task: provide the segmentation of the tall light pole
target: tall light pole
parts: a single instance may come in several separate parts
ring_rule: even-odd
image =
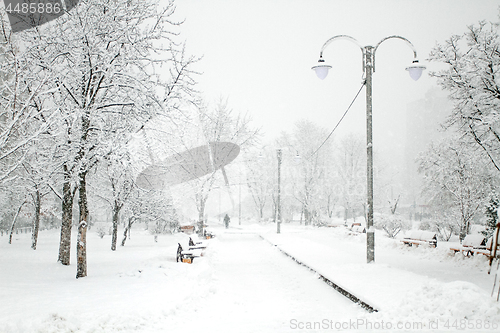
[[[333,66],[326,64],[323,58],[323,52],[328,45],[335,40],[343,39],[348,40],[356,44],[362,51],[362,66],[365,77],[366,95],[366,120],[367,142],[367,263],[374,262],[374,247],[375,241],[373,225],[373,153],[372,130],[372,75],[375,70],[375,54],[380,44],[389,39],[399,39],[405,41],[412,50],[414,55],[414,59],[412,64],[405,69],[409,72],[411,78],[415,81],[419,79],[425,67],[418,62],[416,49],[410,41],[403,37],[394,35],[384,38],[374,46],[363,46],[359,44],[357,40],[352,37],[345,35],[337,35],[327,40],[322,47],[320,54],[320,58],[317,65],[311,68],[315,71],[318,77],[323,80],[327,75],[329,70]]]
[[[281,230],[282,215],[281,204],[281,169],[283,154],[283,148],[276,148],[277,160],[277,195],[275,215],[275,219],[277,226],[277,233],[279,234]],[[302,158],[297,150],[294,158],[296,162]],[[259,155],[259,158],[263,158],[262,151]],[[293,148],[292,146],[288,146],[289,148]]]
[[[281,194],[281,171],[282,153],[282,149],[277,149],[277,155],[278,167],[277,174],[278,178],[277,201],[277,230],[278,235],[280,233],[281,217],[281,198],[280,200]]]

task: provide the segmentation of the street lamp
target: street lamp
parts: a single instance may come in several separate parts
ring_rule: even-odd
[[[280,234],[281,228],[281,175],[282,153],[282,148],[278,148],[277,150],[276,148],[277,158],[277,194],[276,215],[277,233]],[[297,150],[296,153],[295,158],[294,156],[295,161],[299,161],[301,158]],[[262,151],[259,155],[259,158],[263,158]]]
[[[281,198],[280,200],[281,194],[281,171],[282,153],[282,149],[277,149],[277,156],[278,166],[277,175],[278,179],[277,202],[277,212],[276,216],[277,220],[277,233],[280,234],[281,218]]]
[[[412,50],[414,55],[414,59],[411,65],[406,68],[411,78],[415,81],[419,79],[423,71],[426,67],[422,65],[418,62],[416,49],[410,41],[403,37],[394,35],[382,39],[375,47],[371,46],[363,46],[359,44],[357,40],[352,37],[345,35],[337,35],[327,40],[322,47],[318,64],[312,67],[316,74],[321,80],[325,79],[331,66],[325,63],[323,57],[323,53],[326,47],[333,41],[342,39],[351,41],[361,49],[362,53],[362,62],[363,72],[365,76],[366,94],[366,115],[367,137],[367,230],[367,263],[374,262],[374,245],[375,241],[374,237],[373,220],[373,153],[372,130],[372,75],[375,70],[375,53],[381,43],[389,39],[399,39],[405,41]]]

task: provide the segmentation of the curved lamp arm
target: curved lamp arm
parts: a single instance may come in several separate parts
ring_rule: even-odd
[[[384,38],[378,42],[374,48],[373,53],[373,70],[375,73],[375,58],[376,52],[379,46],[385,41],[389,39],[399,39],[405,41],[410,48],[412,49],[414,57],[414,62],[418,63],[417,53],[416,49],[412,43],[406,38],[401,36],[396,35],[392,35]]]
[[[326,48],[330,44],[335,40],[347,40],[353,43],[359,47],[363,55],[362,58],[362,69],[364,73],[365,66],[364,47],[354,38],[350,36],[346,35],[337,35],[333,37],[332,37],[325,42],[322,47],[320,53],[320,58],[319,62],[321,62],[323,53]]]
[[[322,57],[322,55],[327,46],[332,42],[337,39],[343,39],[348,40],[352,42],[358,46],[361,50],[363,53],[364,48],[356,39],[350,36],[346,35],[338,35],[333,37],[332,37],[325,42],[321,49],[320,53],[320,57]]]
[[[407,39],[404,37],[396,35],[392,35],[384,38],[380,41],[378,43],[375,47],[374,49],[374,53],[375,53],[378,47],[385,41],[389,39],[400,39],[406,42],[408,45],[412,50],[414,54],[414,58],[416,59],[417,57],[417,53],[416,49],[412,43]]]
[[[362,70],[364,74],[365,69],[365,65],[364,48],[356,39],[350,36],[346,35],[338,35],[333,37],[332,37],[325,42],[322,47],[320,52],[320,56],[317,65],[312,67],[318,77],[323,80],[327,76],[328,72],[331,67],[330,65],[326,64],[323,58],[323,53],[326,48],[329,44],[335,40],[343,39],[351,41],[355,44],[361,49],[362,53]]]
[[[361,49],[363,55],[362,58],[362,69],[364,74],[366,70],[366,53],[371,54],[370,58],[373,72],[375,72],[375,53],[379,46],[385,41],[389,39],[399,39],[405,41],[412,51],[413,51],[414,59],[412,64],[406,68],[413,80],[417,80],[421,77],[422,72],[426,67],[420,64],[417,58],[417,51],[413,44],[407,39],[401,36],[395,35],[389,36],[384,38],[377,43],[375,47],[367,46],[362,46],[357,40],[350,36],[346,35],[337,35],[327,40],[323,45],[320,52],[320,57],[317,65],[312,67],[312,68],[320,79],[324,79],[326,77],[331,66],[325,63],[324,59],[322,57],[323,53],[327,46],[335,40],[342,39],[351,41]],[[370,52],[371,48],[374,51]]]

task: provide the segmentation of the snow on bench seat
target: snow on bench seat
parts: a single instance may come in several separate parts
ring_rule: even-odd
[[[423,244],[429,244],[430,246],[437,247],[437,234],[433,232],[429,231],[419,230],[413,230],[402,240],[401,241],[405,244],[409,245],[410,246],[415,245],[417,246]]]
[[[476,234],[472,235],[467,235],[462,242],[462,246],[477,248],[483,247],[481,248],[485,249],[486,247],[486,240],[484,236],[479,234]]]
[[[196,243],[190,236],[189,241],[189,249],[204,249],[206,248],[208,244],[207,242],[199,241],[197,239]]]
[[[181,244],[179,242],[178,245],[176,259],[177,262],[181,262],[192,263],[195,257],[201,257],[202,255],[202,249],[194,249],[184,250]]]
[[[351,229],[352,232],[355,233],[366,233],[366,231],[365,227],[364,227],[360,225],[358,226],[353,226]]]
[[[176,259],[177,262],[182,262],[193,263],[194,258],[203,256],[205,250],[208,244],[209,243],[197,240],[193,240],[190,236],[188,241],[182,241],[178,243]]]
[[[467,255],[473,254],[473,250],[477,250],[481,249],[482,250],[486,249],[486,241],[485,237],[479,234],[470,234],[472,235],[467,235],[463,240],[461,245],[450,247],[450,250],[452,250],[456,252],[461,252]]]
[[[185,226],[180,226],[180,231],[184,233],[189,235],[194,233],[195,229],[194,225],[183,225]]]
[[[491,236],[488,240],[483,236],[479,234],[472,235],[467,235],[462,242],[462,244],[458,246],[453,246],[449,248],[456,253],[460,252],[466,256],[470,256],[476,254],[481,254],[489,257],[491,255],[491,251],[493,239]]]

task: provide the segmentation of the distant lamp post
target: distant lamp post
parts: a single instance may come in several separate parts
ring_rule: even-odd
[[[277,200],[277,210],[276,214],[277,224],[277,233],[280,234],[281,228],[280,230],[281,222],[281,173],[282,153],[282,149],[277,149],[277,156],[278,166],[277,175],[278,179]]]
[[[406,38],[399,36],[390,36],[382,39],[375,47],[371,46],[361,46],[356,39],[346,35],[337,35],[327,40],[322,47],[320,54],[320,58],[315,66],[312,67],[316,74],[321,80],[325,79],[331,66],[325,63],[323,56],[323,52],[328,45],[335,40],[343,39],[348,40],[360,47],[362,54],[362,66],[365,77],[366,93],[366,113],[367,135],[367,229],[367,263],[374,262],[374,246],[375,242],[373,224],[373,153],[372,130],[372,75],[375,70],[375,53],[381,43],[389,39],[399,39],[405,41],[412,50],[414,55],[414,59],[411,65],[406,68],[411,78],[416,81],[421,77],[423,71],[426,67],[420,64],[417,58],[417,51],[411,42]]]
[[[281,224],[282,220],[281,215],[281,176],[282,154],[282,148],[278,148],[277,150],[276,148],[277,158],[277,190],[276,211],[276,215],[277,233],[279,234],[281,231]],[[301,157],[297,150],[294,158],[295,162],[301,161]],[[263,156],[262,151],[259,155],[259,158],[263,158]]]

